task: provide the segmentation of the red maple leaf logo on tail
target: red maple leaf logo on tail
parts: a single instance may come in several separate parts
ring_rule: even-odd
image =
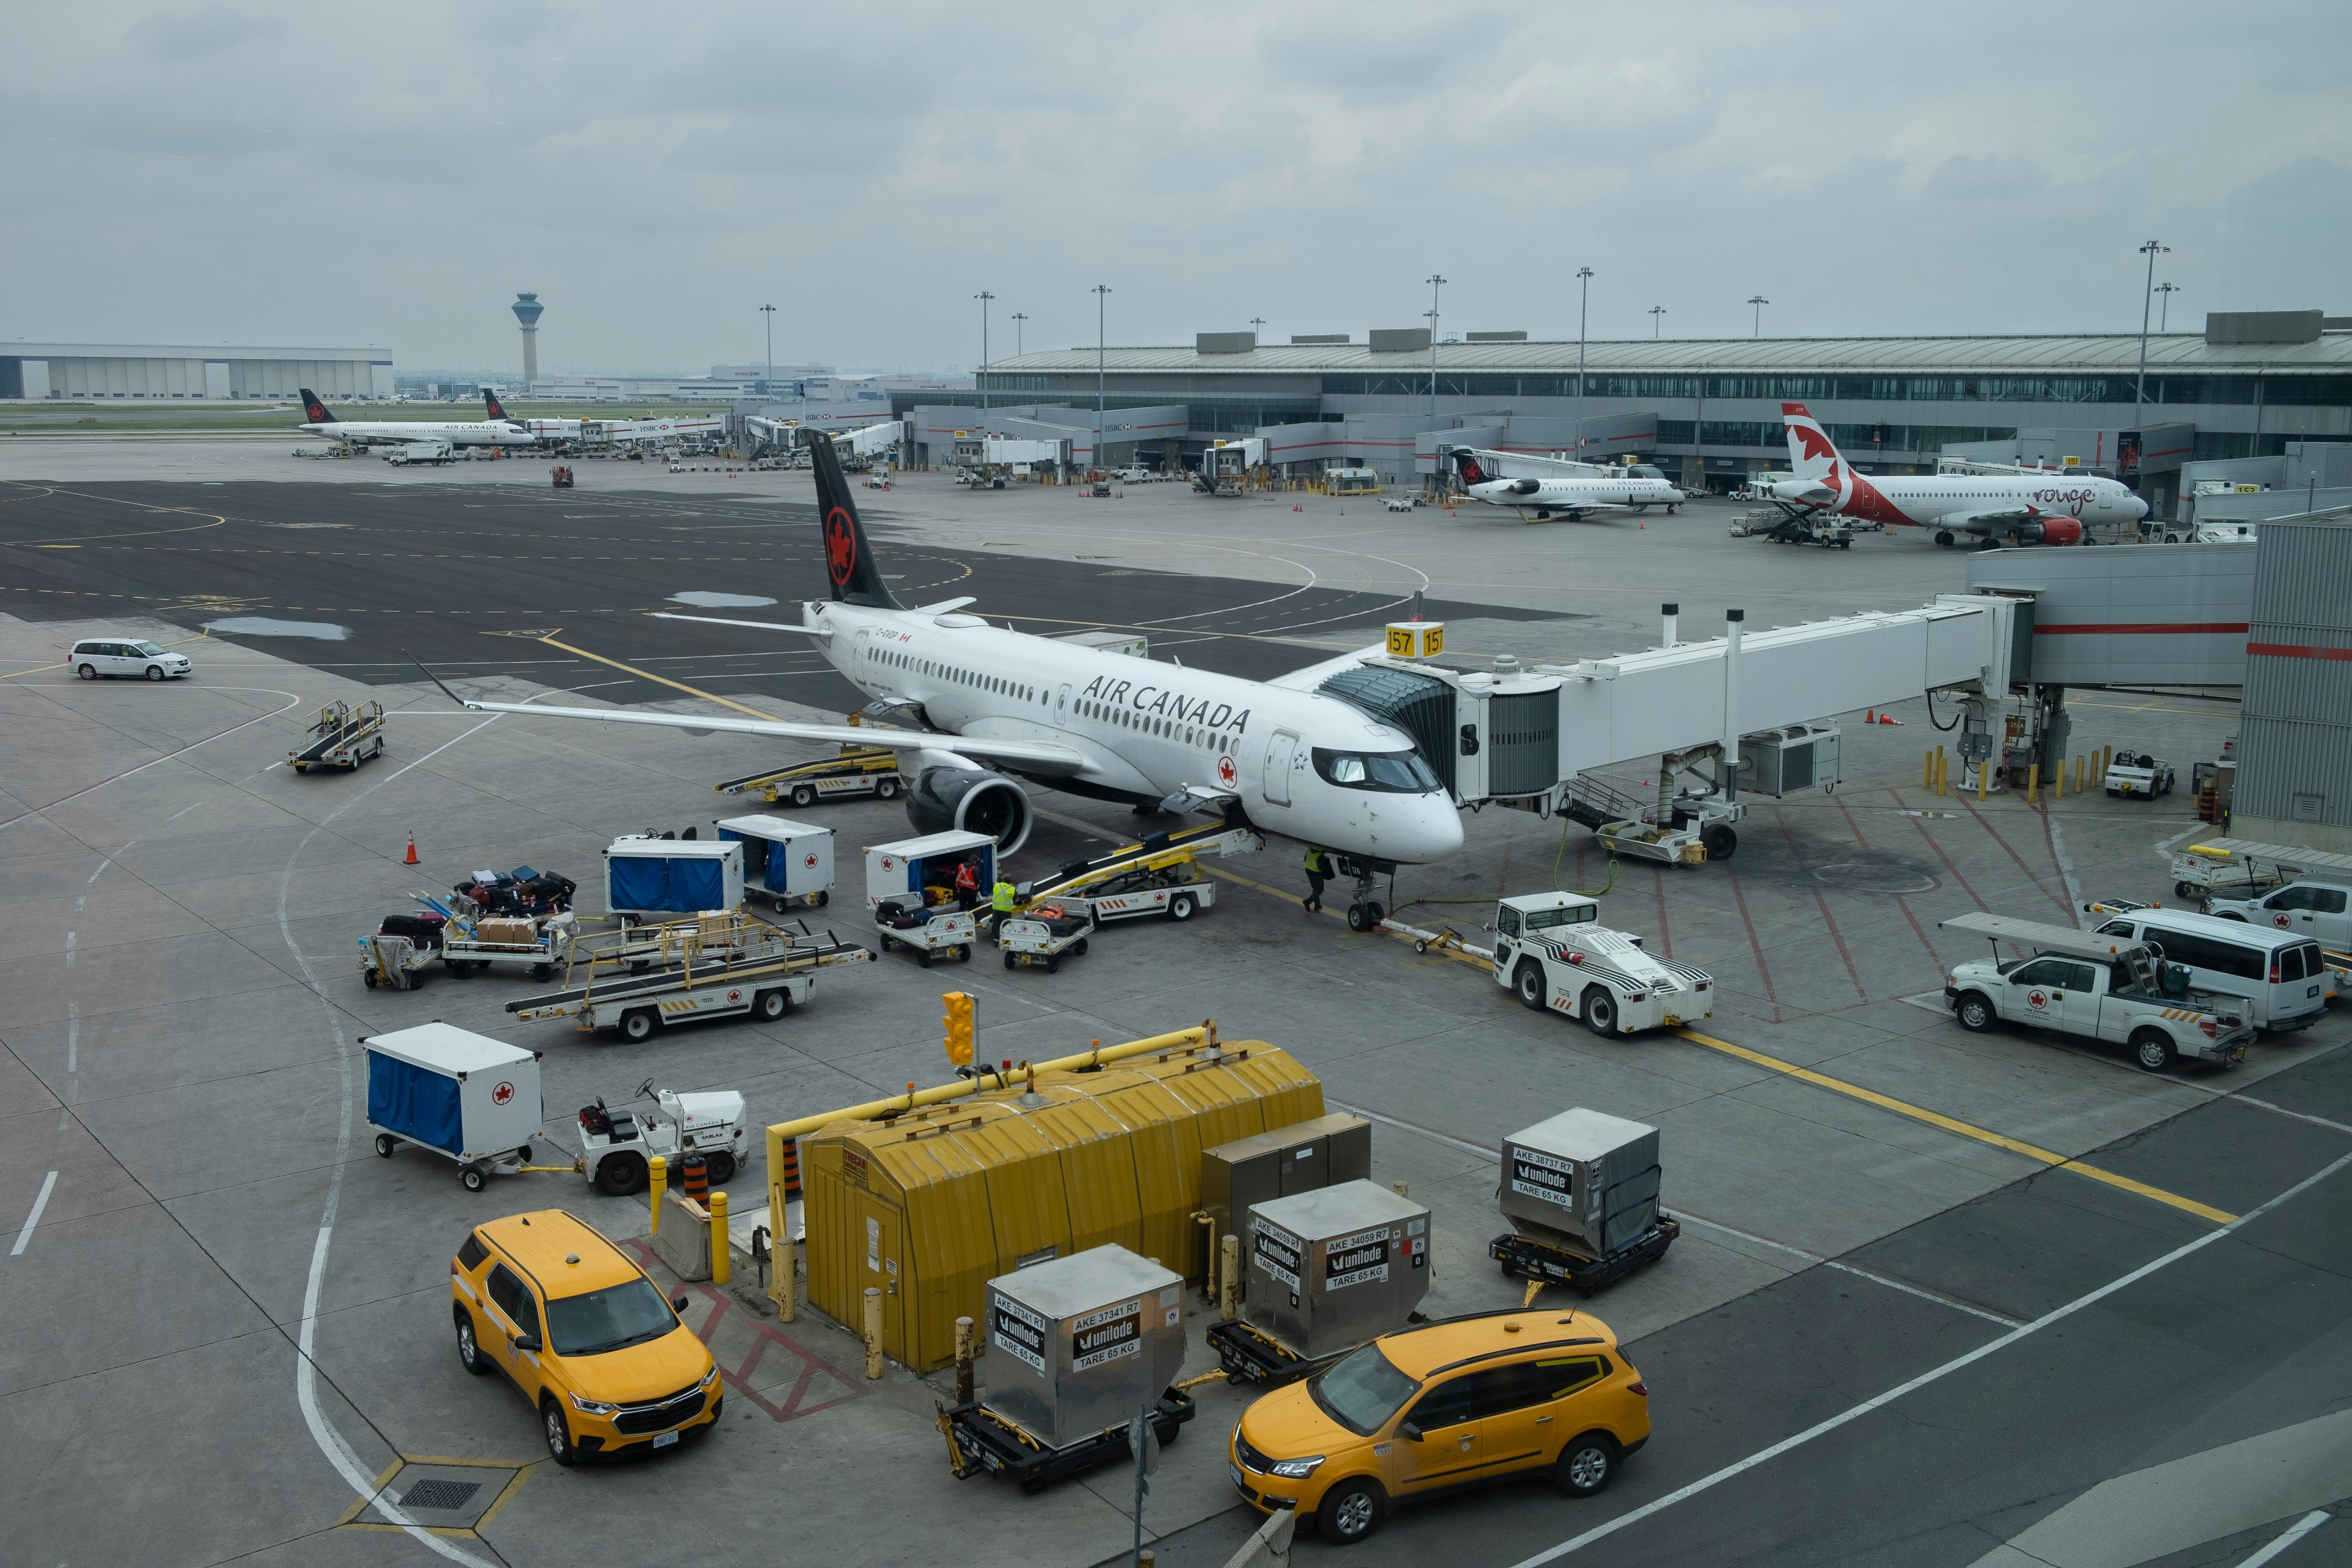
[[[1798,425],[1789,427],[1800,445],[1802,457],[1808,460],[1818,458],[1824,458],[1835,460],[1835,450],[1823,431],[1812,426]]]
[[[824,531],[828,572],[836,587],[847,586],[855,568],[856,560],[856,536],[846,512],[837,506],[827,514]]]

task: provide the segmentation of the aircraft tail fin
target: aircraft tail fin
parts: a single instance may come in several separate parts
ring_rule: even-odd
[[[311,423],[337,423],[337,416],[332,414],[312,390],[306,387],[299,390],[306,419]]]
[[[799,439],[810,448],[831,597],[838,602],[875,608],[904,609],[887,585],[864,531],[830,433],[803,428]]]
[[[1840,456],[1822,426],[1801,403],[1782,403],[1781,407],[1792,470],[1798,478],[1820,479],[1840,463]]]
[[[1490,477],[1486,475],[1475,455],[1465,450],[1454,453],[1454,463],[1456,471],[1465,485],[1475,485],[1487,482]]]
[[[481,389],[486,399],[488,418],[496,421],[508,421],[512,417],[505,411],[497,393],[486,387]]]

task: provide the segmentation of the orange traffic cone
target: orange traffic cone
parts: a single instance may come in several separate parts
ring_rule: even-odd
[[[1865,720],[1865,724],[1874,724],[1876,721],[1875,710],[1866,710]]]
[[[412,831],[408,836],[404,864],[413,866],[420,863]]]

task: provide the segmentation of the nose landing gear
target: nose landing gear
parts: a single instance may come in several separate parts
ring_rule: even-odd
[[[1356,862],[1343,862],[1343,868],[1353,871],[1356,877],[1356,887],[1348,910],[1348,921],[1350,931],[1377,931],[1386,917],[1387,910],[1374,897],[1377,891],[1377,871],[1371,868]]]

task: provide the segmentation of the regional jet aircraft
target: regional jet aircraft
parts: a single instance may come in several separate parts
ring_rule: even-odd
[[[1454,448],[1452,459],[1469,496],[1486,504],[1515,509],[1526,521],[1548,521],[1556,516],[1577,521],[1597,510],[1629,510],[1638,513],[1655,504],[1671,513],[1686,499],[1683,491],[1662,478],[1621,475],[1596,465],[1465,448]],[[1509,468],[1537,470],[1518,477],[1507,477]]]
[[[2067,545],[2084,542],[2086,524],[2135,524],[2147,514],[2147,503],[2116,480],[2090,475],[1976,465],[1977,472],[1869,479],[1858,474],[1843,460],[1818,420],[1801,403],[1783,403],[1782,409],[1793,474],[1758,481],[1753,488],[1800,517],[1818,510],[1888,525],[1913,525],[1935,529],[1935,543],[1949,547],[1963,533],[1979,537],[1979,548],[2015,545]]]
[[[310,389],[299,391],[308,421],[299,427],[305,433],[357,446],[446,441],[454,446],[530,447],[538,440],[530,432],[504,418],[473,422],[414,421],[402,420],[345,421],[337,417]]]
[[[1458,810],[1408,735],[1318,688],[1332,674],[1360,663],[1355,653],[1261,683],[989,626],[962,597],[908,608],[895,599],[866,534],[831,436],[803,431],[813,459],[830,593],[804,605],[798,626],[671,615],[660,617],[809,636],[832,666],[886,710],[902,711],[922,726],[909,731],[682,714],[459,700],[468,710],[764,735],[799,741],[894,746],[911,785],[907,808],[919,831],[964,828],[993,836],[1007,854],[1024,843],[1034,823],[1030,800],[1009,774],[1061,791],[1162,810],[1201,809],[1339,853],[1359,874],[1350,924],[1377,923],[1370,892],[1373,871],[1448,858],[1464,842]]]

